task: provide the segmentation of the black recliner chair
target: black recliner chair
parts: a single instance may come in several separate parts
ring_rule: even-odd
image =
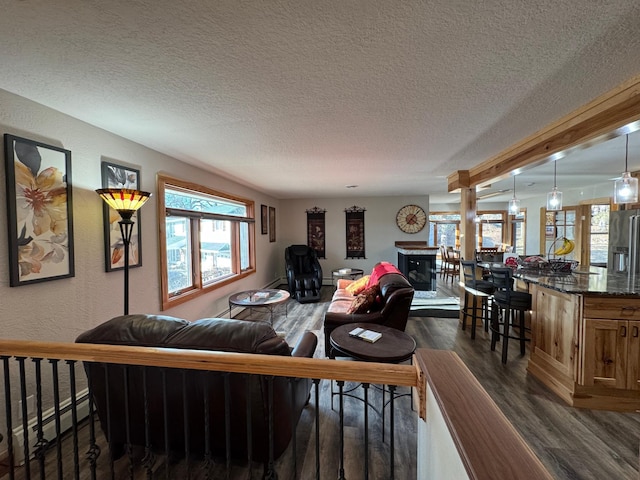
[[[300,303],[305,303],[316,302],[320,300],[320,292],[322,284],[322,269],[318,260],[316,251],[307,245],[291,245],[285,249],[285,259],[287,280],[290,294]]]

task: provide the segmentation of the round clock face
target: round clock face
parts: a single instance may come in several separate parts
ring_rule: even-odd
[[[406,233],[416,233],[422,230],[426,224],[427,217],[425,211],[420,207],[416,205],[406,205],[399,210],[396,217],[396,223],[401,230]]]

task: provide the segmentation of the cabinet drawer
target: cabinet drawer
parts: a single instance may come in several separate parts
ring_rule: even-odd
[[[585,318],[620,319],[640,320],[640,297],[620,297],[612,296],[610,297],[584,297],[583,302],[583,310]]]

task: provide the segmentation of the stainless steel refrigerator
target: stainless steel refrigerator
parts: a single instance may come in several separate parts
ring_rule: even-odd
[[[640,210],[635,209],[631,210],[610,211],[609,240],[608,271],[616,273],[625,273],[636,274],[640,273]]]

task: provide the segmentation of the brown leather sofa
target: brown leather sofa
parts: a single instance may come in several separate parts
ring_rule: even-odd
[[[308,400],[312,381],[307,379],[268,378],[260,376],[146,367],[147,398],[149,411],[149,439],[152,451],[159,453],[168,452],[173,459],[185,456],[185,439],[188,439],[189,456],[207,455],[207,435],[213,457],[226,458],[226,441],[230,442],[231,458],[242,461],[248,460],[248,442],[252,449],[251,459],[267,463],[271,458],[269,448],[270,391],[272,387],[273,459],[277,459],[287,448],[302,411]],[[318,338],[311,332],[305,332],[295,348],[291,349],[284,339],[279,337],[268,323],[214,318],[192,322],[167,316],[145,315],[127,315],[114,318],[80,335],[75,342],[86,343],[205,350],[303,357],[313,357]],[[125,412],[125,378],[122,366],[85,363],[85,369],[90,380],[97,412],[102,429],[110,444],[112,456],[116,459],[124,453],[128,435],[133,446],[145,446],[144,382],[143,367],[132,366],[128,368],[128,394],[129,411]],[[225,399],[225,383],[228,379],[228,395]],[[228,419],[230,436],[225,434]],[[205,407],[205,397],[208,401],[208,413]],[[252,419],[247,426],[247,415]],[[165,428],[168,433],[165,445]],[[127,430],[126,417],[130,422]]]
[[[330,305],[325,313],[324,320],[325,354],[327,358],[331,358],[330,337],[332,331],[336,328],[345,324],[363,322],[383,325],[403,331],[405,330],[414,293],[414,289],[407,279],[400,273],[387,273],[379,278],[378,284],[380,288],[380,304],[376,311],[368,313],[347,313],[355,297],[344,288],[351,282],[347,280],[339,280],[337,289],[332,298]]]

